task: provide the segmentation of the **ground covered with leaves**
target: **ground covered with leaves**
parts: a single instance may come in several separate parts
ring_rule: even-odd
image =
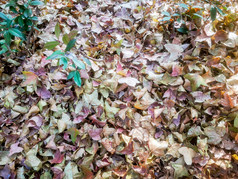
[[[231,0],[221,1],[177,1],[143,0],[139,1],[105,0],[77,1],[49,0],[37,8],[38,17],[37,26],[29,45],[15,46],[18,52],[9,55],[1,54],[0,75],[0,176],[5,179],[12,178],[68,179],[79,178],[89,179],[94,178],[123,178],[127,179],[152,178],[238,178],[238,98],[238,14],[237,3]],[[1,1],[1,11],[7,13],[6,2]],[[60,61],[53,55],[65,55]]]

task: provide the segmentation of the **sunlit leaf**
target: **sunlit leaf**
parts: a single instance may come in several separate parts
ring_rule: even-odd
[[[74,80],[77,85],[77,86],[81,87],[81,82],[82,84],[81,77],[79,71],[76,71],[74,75]]]
[[[181,3],[177,5],[181,6],[180,7],[187,9],[189,9],[189,6],[187,4]]]
[[[58,50],[54,52],[54,53],[45,59],[48,59],[46,60],[51,59],[51,60],[63,57],[64,54],[65,53],[60,50]]]
[[[9,19],[8,18],[4,13],[0,12],[0,18],[4,19],[5,20]]]
[[[91,63],[89,59],[84,57],[82,57],[85,62],[89,65],[91,65]]]
[[[68,61],[66,57],[61,57],[59,61],[59,65],[63,65],[63,69],[65,70],[66,69],[68,65]]]
[[[24,40],[25,40],[25,36],[23,34],[20,30],[13,28],[11,28],[7,31],[14,36],[19,37]]]
[[[57,23],[55,27],[55,34],[57,38],[58,39],[59,39],[60,33],[61,32],[59,23]]]
[[[70,41],[67,45],[66,50],[65,48],[65,52],[69,51],[74,47],[76,40],[77,39],[72,39],[74,40],[70,40]]]
[[[31,1],[30,4],[31,5],[33,6],[44,5],[44,3],[40,1]]]
[[[63,43],[67,45],[69,42],[70,41],[69,36],[68,34],[65,34],[62,38]]]
[[[54,49],[58,44],[59,46],[59,42],[57,41],[53,41],[51,42],[47,42],[44,46],[44,48],[51,50]]]

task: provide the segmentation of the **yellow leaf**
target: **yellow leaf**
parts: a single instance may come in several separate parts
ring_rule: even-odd
[[[141,102],[137,101],[134,105],[135,108],[138,109],[143,110],[147,109],[147,106],[145,106],[139,103]]]
[[[38,77],[35,73],[28,71],[24,71],[22,72],[26,80],[21,84],[21,86],[25,86],[32,85],[33,83],[33,85],[37,83],[38,79]]]
[[[120,71],[119,71],[116,73],[122,76],[126,76],[126,72],[122,70]]]
[[[232,156],[234,160],[238,161],[238,155],[237,154],[233,154]]]

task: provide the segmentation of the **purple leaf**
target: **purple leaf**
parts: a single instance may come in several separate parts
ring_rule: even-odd
[[[10,156],[16,153],[19,153],[23,151],[23,148],[22,147],[18,147],[19,143],[19,142],[16,143],[11,145],[9,155]]]
[[[101,140],[100,134],[102,133],[102,129],[100,128],[96,128],[98,129],[92,129],[88,131],[89,134],[92,139],[97,141],[100,140]]]
[[[44,85],[42,88],[38,88],[36,94],[37,92],[37,95],[43,99],[47,99],[51,98],[51,94],[49,90],[48,91]]]

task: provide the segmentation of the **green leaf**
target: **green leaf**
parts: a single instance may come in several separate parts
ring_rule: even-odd
[[[81,78],[79,71],[76,71],[74,75],[74,80],[77,85],[77,86],[81,87],[81,81],[82,83]]]
[[[25,9],[23,14],[25,18],[28,18],[30,16],[29,11],[27,8],[26,11]]]
[[[40,1],[34,1],[30,2],[30,5],[34,6],[43,5],[44,5],[44,3]]]
[[[18,24],[22,27],[24,26],[24,24],[23,20],[21,16],[19,16],[17,20],[18,20]]]
[[[183,3],[179,3],[181,4],[177,4],[181,7],[187,9],[189,9],[189,6]]]
[[[9,8],[11,12],[12,11],[14,13],[18,13],[16,9],[17,8],[15,8],[12,6]]]
[[[227,11],[229,9],[225,6],[222,6],[223,9]]]
[[[23,34],[20,30],[14,28],[10,28],[12,29],[9,29],[9,33],[10,33],[14,36],[18,37],[24,40],[25,40],[25,38]]]
[[[64,65],[63,66],[64,71],[66,69],[68,65],[68,61],[66,57],[61,57],[59,63],[60,65]]]
[[[216,6],[216,8],[220,15],[225,16],[227,15],[220,9],[220,8]]]
[[[6,26],[7,28],[11,28],[11,26],[13,23],[13,21],[8,19],[7,18],[7,22]]]
[[[5,40],[0,40],[0,44],[5,44]]]
[[[165,11],[161,13],[166,16],[171,16],[169,12]]]
[[[187,74],[183,76],[190,81],[192,89],[192,91],[196,91],[198,87],[202,86],[200,85],[207,86],[206,82],[205,81],[203,78],[201,78],[203,77],[197,74]]]
[[[58,50],[54,52],[54,53],[45,59],[49,60],[47,59],[52,59],[53,60],[54,59],[64,57],[62,56],[66,54],[60,50]]]
[[[238,128],[234,127],[228,127],[229,130],[233,132],[238,133]]]
[[[32,20],[28,19],[27,20],[26,22],[27,26],[32,26],[33,24]]]
[[[65,34],[62,38],[63,43],[67,45],[70,41],[68,34]]]
[[[75,38],[73,37],[76,37],[78,33],[78,31],[76,30],[71,31],[68,35],[70,41],[71,40]]]
[[[75,76],[75,72],[77,71],[71,71],[67,77],[67,81],[68,80],[74,77]]]
[[[3,54],[8,51],[8,49],[6,45],[3,45],[1,46],[2,50],[0,51],[0,55]]]
[[[184,34],[188,33],[188,29],[184,27],[180,27],[182,28],[178,28],[177,31]]]
[[[234,127],[238,128],[238,114],[234,120]]]
[[[211,19],[213,22],[216,18],[217,10],[214,6],[212,7],[211,8],[210,13]]]
[[[76,140],[78,135],[79,135],[79,130],[73,127],[73,128],[68,129],[68,131],[70,134],[72,142],[75,143]]]
[[[180,16],[180,14],[176,13],[175,13],[171,16],[176,17]]]
[[[6,44],[10,46],[11,40],[11,36],[9,32],[7,30],[4,34],[4,37]]]
[[[168,21],[172,18],[170,16],[169,17],[165,17],[160,21]]]
[[[82,57],[85,62],[89,65],[91,65],[91,62],[89,61],[90,60],[84,57]]]
[[[203,16],[199,14],[195,13],[192,15],[200,18],[203,19]]]
[[[65,52],[70,51],[74,46],[76,42],[76,39],[72,39],[72,41],[71,39],[67,46],[65,50]]]
[[[40,31],[40,29],[35,26],[33,28],[38,31]]]
[[[5,28],[6,27],[1,27],[2,26],[6,26],[7,24],[7,22],[5,21],[3,22],[1,22],[0,25],[1,25],[0,28],[1,29]],[[1,34],[3,32],[1,31],[0,31]]]
[[[38,20],[38,17],[34,16],[30,18],[31,20],[36,21]]]
[[[0,12],[0,18],[4,19],[5,20],[9,19],[8,18],[4,13]]]
[[[203,9],[205,9],[203,7],[199,6],[194,6],[191,8]]]
[[[80,69],[85,69],[85,64],[81,61],[80,61],[76,58],[74,58],[72,59],[75,65]]]
[[[60,33],[61,32],[59,23],[57,23],[55,27],[55,34],[57,38],[58,39],[59,39]]]
[[[53,41],[51,42],[47,42],[44,46],[44,48],[51,50],[55,48],[56,46],[60,44],[58,41]]]

